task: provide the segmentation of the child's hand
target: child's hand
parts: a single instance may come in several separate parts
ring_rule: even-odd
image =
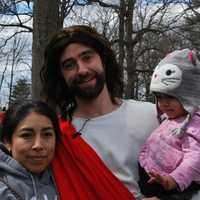
[[[156,182],[162,185],[165,189],[166,190],[171,190],[177,188],[177,185],[175,181],[171,176],[167,175],[163,175],[163,176],[155,172],[151,172],[149,173],[150,179],[149,178],[148,183],[151,183]]]
[[[150,197],[146,198],[141,199],[143,200],[161,200],[159,198],[155,197]]]

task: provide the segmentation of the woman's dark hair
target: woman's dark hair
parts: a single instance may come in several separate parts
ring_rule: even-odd
[[[31,101],[25,103],[16,105],[11,107],[6,111],[5,116],[2,123],[2,128],[1,141],[11,143],[13,134],[19,123],[24,119],[31,113],[34,112],[41,115],[45,116],[52,122],[54,130],[55,130],[56,138],[57,141],[58,139],[60,134],[59,121],[56,114],[46,103],[39,101]]]
[[[75,25],[70,27],[62,29],[53,37],[46,48],[45,53],[44,64],[40,74],[43,87],[42,92],[43,97],[48,104],[54,108],[59,108],[63,115],[65,115],[64,110],[65,112],[67,107],[69,112],[71,109],[71,115],[76,105],[75,99],[73,94],[71,94],[65,81],[61,73],[60,60],[62,54],[64,50],[69,44],[74,43],[80,43],[92,48],[98,53],[101,59],[104,66],[106,82],[107,86],[111,99],[113,103],[117,103],[115,97],[122,97],[123,87],[122,74],[114,53],[108,40],[104,36],[100,34],[94,29],[88,26],[82,25]]]

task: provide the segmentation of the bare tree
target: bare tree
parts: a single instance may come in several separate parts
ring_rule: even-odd
[[[137,0],[138,1],[121,0],[121,2],[124,1],[126,9],[126,15],[124,15],[125,19],[124,30],[124,35],[125,53],[124,66],[127,72],[127,82],[125,93],[126,98],[138,98],[138,76],[140,71],[150,71],[143,66],[139,65],[139,61],[145,52],[155,48],[155,47],[148,46],[142,45],[143,43],[142,41],[150,34],[155,35],[158,39],[160,36],[164,37],[166,32],[176,29],[182,25],[178,22],[182,19],[185,12],[182,10],[176,13],[172,13],[173,17],[170,16],[171,6],[182,5],[180,1],[169,0],[161,1],[152,3],[152,1]]]
[[[6,62],[4,66],[4,68],[1,75],[0,86],[0,92],[1,90],[5,76],[6,71],[8,66],[8,62],[9,56],[8,54],[6,57]]]
[[[19,28],[14,31],[10,35],[6,37],[4,36],[3,40],[0,47],[6,46],[9,40],[18,34],[24,32],[28,32],[33,33],[32,58],[32,94],[34,98],[40,98],[40,92],[41,86],[40,82],[39,73],[43,63],[43,59],[44,49],[49,39],[57,30],[63,26],[63,22],[65,17],[70,11],[74,4],[69,0],[48,0],[50,1],[38,0],[33,1],[27,0],[7,0],[2,3],[2,8],[5,8],[2,13],[2,17],[6,15],[6,20],[0,20],[0,25],[2,32],[11,27]],[[33,19],[33,28],[30,23]],[[31,9],[33,5],[33,10]]]
[[[1,5],[3,8],[0,14],[0,32],[6,31],[12,33],[8,34],[7,34],[6,38],[4,33],[3,32],[3,37],[0,38],[1,39],[1,43],[0,48],[6,46],[6,45],[10,39],[14,38],[17,35],[23,33],[31,33],[32,31],[31,23],[32,19],[32,12],[31,8],[27,7],[28,6],[23,4],[27,2],[26,1],[20,0],[6,0],[2,1],[1,0]],[[10,28],[15,28],[15,31],[8,31],[12,29]],[[21,10],[19,9],[20,5],[22,7],[23,5],[23,9]]]
[[[185,17],[185,22],[180,30],[183,34],[182,33],[184,40],[190,41],[188,42],[191,44],[191,48],[195,49],[199,51],[200,51],[200,40],[199,36],[200,30],[200,9],[199,11],[200,6],[200,2],[195,0],[194,0],[190,2],[192,3],[186,1],[187,7],[187,8],[190,12]]]
[[[10,105],[12,92],[13,87],[13,83],[14,79],[15,71],[17,67],[20,63],[22,60],[21,54],[24,49],[25,45],[26,45],[25,43],[26,41],[21,42],[22,39],[19,37],[15,37],[13,41],[13,43],[11,51],[9,53],[10,57],[9,61],[10,59],[10,75],[9,92],[9,103]]]

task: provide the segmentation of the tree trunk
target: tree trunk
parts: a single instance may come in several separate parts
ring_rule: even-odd
[[[32,56],[32,95],[33,99],[40,99],[41,84],[40,79],[40,71],[42,67],[43,63],[44,50],[48,42],[51,37],[56,31],[62,27],[62,24],[60,23],[59,16],[59,4],[58,0],[36,0],[34,1],[33,12],[33,35]]]
[[[127,56],[126,60],[127,66],[127,83],[125,93],[125,97],[128,98],[133,98],[134,96],[134,87],[136,76],[136,70],[135,72],[136,66],[134,61],[133,63],[134,58],[133,60],[133,38],[132,34],[133,30],[133,13],[135,2],[136,1],[131,0],[127,0],[126,9],[126,18],[125,23],[126,41],[126,48]]]
[[[119,19],[119,43],[118,41],[119,45],[119,65],[121,70],[122,76],[123,81],[124,79],[124,60],[125,56],[124,39],[124,22],[125,18],[126,8],[125,0],[121,0],[120,2]]]

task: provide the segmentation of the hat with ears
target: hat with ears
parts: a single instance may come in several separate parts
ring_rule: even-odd
[[[182,50],[178,50],[174,51],[166,56],[156,67],[152,76],[150,87],[150,92],[158,92],[173,96],[177,98],[181,103],[187,112],[192,113],[200,104],[200,63],[196,56],[195,52],[188,49],[184,49]]]
[[[174,51],[166,56],[156,67],[152,76],[150,87],[150,92],[157,92],[162,93],[173,96],[178,99],[181,104],[182,104],[184,108],[191,116],[196,109],[197,109],[200,104],[200,63],[197,57],[195,52],[189,49],[184,49],[182,50],[178,50]],[[188,119],[189,121],[189,116]]]

